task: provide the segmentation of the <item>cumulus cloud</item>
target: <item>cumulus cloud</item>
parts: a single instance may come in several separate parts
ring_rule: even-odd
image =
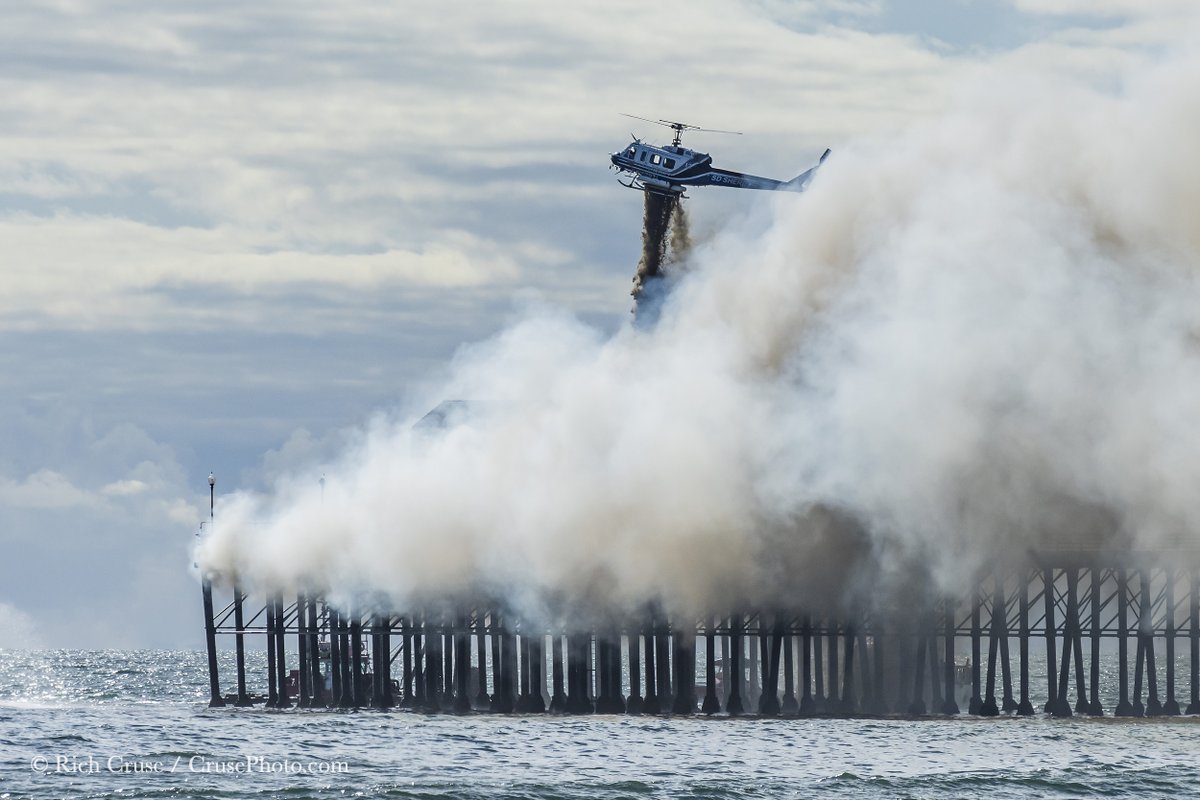
[[[20,481],[6,478],[0,479],[0,498],[6,504],[21,508],[67,508],[95,504],[99,499],[92,493],[78,488],[64,475],[56,471],[48,469],[41,469]]]

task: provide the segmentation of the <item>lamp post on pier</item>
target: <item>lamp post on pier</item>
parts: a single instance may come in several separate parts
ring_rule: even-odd
[[[210,681],[210,698],[209,707],[223,707],[225,703],[220,691],[215,640],[215,625],[214,620],[211,581],[207,574],[202,574],[202,588],[208,668]],[[210,491],[210,510],[209,527],[211,535],[214,505],[215,489],[215,476],[210,472],[208,479]]]

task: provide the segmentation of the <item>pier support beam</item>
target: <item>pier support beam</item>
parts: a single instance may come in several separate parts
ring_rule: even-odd
[[[731,616],[729,624],[730,632],[730,672],[727,677],[729,684],[729,693],[726,705],[726,712],[732,716],[742,715],[745,711],[742,696],[743,670],[742,665],[743,643],[743,616],[735,614]]]
[[[309,684],[312,691],[311,707],[324,706],[326,701],[324,678],[321,672],[321,658],[319,642],[319,619],[316,596],[310,595],[306,610],[308,622],[308,663],[300,668],[309,670]]]
[[[695,685],[696,656],[695,649],[695,627],[694,622],[689,629],[676,628],[672,635],[674,647],[675,687],[674,698],[671,710],[674,715],[691,715],[695,713],[697,704]]]
[[[956,609],[952,599],[946,598],[943,619],[944,651],[943,667],[944,671],[944,684],[946,688],[943,702],[940,709],[943,714],[955,715],[960,713],[960,709],[956,701],[955,689],[956,685],[955,664],[955,615]]]
[[[716,664],[715,647],[716,637],[714,620],[710,617],[706,621],[705,644],[706,689],[701,711],[705,714],[711,715],[720,712],[721,708],[716,688]]]
[[[529,711],[532,698],[531,654],[530,638],[522,626],[518,647],[518,651],[520,655],[519,673],[517,682],[518,691],[514,706],[514,710],[519,713],[525,713]]]
[[[993,592],[988,645],[988,662],[983,700],[977,712],[982,716],[997,716],[1000,711],[995,692],[996,668],[1000,640],[1007,635],[1001,618],[1003,603],[999,577],[993,573],[994,588]]]
[[[1177,632],[1175,621],[1175,587],[1176,571],[1174,567],[1168,567],[1165,571],[1164,599],[1165,619],[1165,645],[1166,699],[1162,706],[1162,715],[1175,716],[1180,714],[1180,707],[1176,699],[1175,674],[1175,648]]]
[[[567,711],[568,703],[567,695],[564,683],[563,656],[563,636],[558,631],[552,635],[552,695],[549,710],[553,712],[562,713]]]
[[[795,693],[794,656],[795,638],[791,635],[786,635],[783,641],[784,693],[780,709],[782,714],[793,715],[799,713],[799,705]]]
[[[275,597],[276,617],[275,645],[278,692],[277,708],[284,709],[291,707],[292,703],[289,697],[289,674],[287,668],[285,651],[286,631],[286,608],[281,594]]]
[[[1058,663],[1056,647],[1056,638],[1057,632],[1055,620],[1055,610],[1057,603],[1055,583],[1055,574],[1053,568],[1047,568],[1042,571],[1043,578],[1044,618],[1045,633],[1048,697],[1044,708],[1045,712],[1053,714],[1058,706],[1057,684],[1055,667]]]
[[[611,714],[625,713],[625,705],[621,696],[619,639],[615,641],[609,635],[596,635],[596,661],[598,694],[596,698],[595,709],[596,713]]]
[[[354,703],[354,684],[356,677],[352,669],[352,663],[351,646],[349,634],[350,616],[348,612],[338,614],[339,630],[338,628],[339,651],[341,662],[341,695],[339,699],[339,707],[345,709],[352,708]]]
[[[361,609],[355,608],[351,615],[349,631],[352,663],[351,668],[352,703],[355,708],[362,708],[367,704],[364,694],[363,677],[365,671],[363,667],[363,658]]]
[[[831,620],[827,623],[828,627],[828,667],[825,712],[836,712],[840,703],[839,671],[838,636],[838,624]]]
[[[1200,714],[1200,569],[1193,568],[1190,578],[1189,601],[1190,689],[1190,702],[1186,709],[1187,715]]]
[[[652,617],[643,628],[643,638],[645,645],[645,694],[642,707],[643,714],[658,714],[661,710],[661,705],[657,689],[658,677],[658,671],[656,667],[657,649],[655,643],[654,625]]]
[[[579,634],[567,636],[568,680],[566,711],[572,714],[590,714],[595,710],[588,693],[588,672],[590,636]]]
[[[221,693],[216,649],[214,612],[211,581],[207,577],[202,580],[202,595],[210,694],[209,708],[222,707],[226,704]]]
[[[1029,613],[1030,605],[1028,571],[1023,569],[1020,576],[1019,619],[1019,690],[1020,698],[1016,712],[1019,716],[1031,716],[1034,712],[1030,697],[1029,646],[1030,629],[1029,624]]]
[[[670,632],[665,620],[656,619],[656,634],[655,639],[657,676],[656,685],[658,701],[660,713],[668,713],[673,705],[674,695],[671,674],[671,645]]]
[[[501,643],[500,664],[500,680],[495,696],[492,710],[496,713],[511,713],[515,710],[517,669],[517,638],[515,632],[509,629],[507,619],[502,619],[500,623],[500,639]]]
[[[1148,687],[1148,697],[1143,712],[1148,716],[1161,716],[1162,708],[1158,693],[1152,611],[1151,583],[1149,569],[1143,569],[1140,574],[1140,606],[1138,636],[1138,673],[1145,664]],[[1135,711],[1141,703],[1140,680],[1134,679],[1139,688],[1135,692]]]
[[[913,674],[913,652],[915,644],[911,629],[911,620],[907,620],[902,623],[898,622],[891,627],[896,632],[891,638],[896,665],[896,680],[895,684],[896,692],[893,704],[893,708],[899,713],[907,713],[911,702],[910,693],[914,681]]]
[[[378,612],[372,615],[370,627],[370,647],[369,658],[371,669],[370,708],[381,710],[385,709],[383,694],[383,664],[385,657],[383,653],[382,636],[383,625]]]
[[[265,706],[272,709],[278,706],[279,694],[277,685],[278,673],[276,666],[276,652],[274,639],[276,634],[276,612],[273,597],[268,597],[265,602],[266,627],[267,635],[266,643],[267,657],[268,687],[268,695]]]
[[[927,713],[927,707],[924,701],[925,685],[925,672],[926,650],[928,638],[923,631],[919,631],[917,635],[916,644],[915,667],[912,699],[908,708],[908,714],[921,717]],[[936,702],[936,698],[932,699]]]
[[[436,624],[432,622],[430,616],[426,614],[424,622],[424,682],[423,709],[430,712],[442,711],[443,675],[443,638]],[[354,675],[355,682],[358,675]]]
[[[1058,679],[1053,700],[1048,704],[1047,711],[1057,717],[1071,717],[1072,711],[1067,697],[1069,686],[1069,674],[1073,643],[1075,639],[1077,624],[1077,569],[1064,570],[1067,581],[1067,604],[1063,627],[1062,656],[1061,665],[1048,661],[1048,669],[1052,672],[1058,666]]]
[[[884,668],[886,651],[884,645],[884,631],[879,621],[875,620],[873,626],[873,632],[872,643],[873,647],[872,664],[874,678],[873,683],[872,702],[867,710],[875,714],[886,714],[890,708],[885,680]]]
[[[822,636],[819,630],[814,630],[810,633],[814,673],[813,677],[814,687],[812,696],[814,711],[818,713],[826,711],[826,696],[824,674],[824,658],[822,642]],[[817,622],[817,629],[824,627],[823,623]]]
[[[297,610],[297,621],[298,685],[297,708],[308,708],[311,704],[311,695],[312,691],[310,681],[311,675],[308,666],[307,599],[303,592],[297,594],[296,606]]]
[[[626,713],[633,715],[642,714],[643,706],[641,679],[641,652],[640,637],[636,628],[630,628],[630,634],[626,636],[628,652],[628,671],[630,690],[626,703]]]
[[[1090,700],[1087,713],[1093,716],[1104,716],[1103,707],[1099,698],[1100,665],[1101,651],[1101,609],[1103,605],[1102,587],[1103,579],[1103,571],[1095,565],[1090,568],[1091,578],[1090,625],[1091,629],[1090,644],[1090,669],[1089,680]]]
[[[968,704],[968,714],[977,715],[982,714],[981,679],[981,659],[982,655],[981,646],[981,607],[982,601],[980,588],[977,584],[972,593],[971,620],[971,682],[972,692]],[[952,695],[955,683],[948,683],[947,688],[947,695]],[[948,598],[947,603],[951,604]]]
[[[425,690],[424,669],[423,623],[419,621],[414,614],[407,619],[407,639],[409,643],[406,648],[408,661],[405,706],[414,709],[423,707]],[[339,655],[337,661],[340,665],[341,660]],[[336,694],[340,695],[340,690]]]
[[[1119,694],[1118,704],[1115,710],[1115,716],[1134,716],[1134,708],[1129,700],[1128,667],[1128,577],[1125,569],[1119,569],[1117,573],[1117,595],[1118,647],[1118,672]]]
[[[472,699],[470,695],[470,659],[471,637],[466,617],[459,619],[458,629],[454,634],[454,698],[453,709],[455,713],[462,714],[468,713],[473,709]]]
[[[475,621],[475,641],[477,665],[478,686],[473,705],[474,710],[486,711],[490,704],[487,681],[488,674],[487,665],[487,649],[486,616],[485,609],[481,608],[476,610]]]
[[[763,673],[762,690],[758,705],[759,714],[763,716],[777,716],[781,710],[778,695],[778,680],[782,653],[783,625],[781,617],[776,615],[771,630],[767,630],[765,616],[760,616],[760,627],[761,657]]]
[[[942,690],[939,669],[939,659],[937,651],[937,642],[935,620],[930,619],[930,632],[928,647],[930,690],[930,700],[929,709],[931,713],[936,713],[942,706],[944,702],[944,696]],[[947,692],[953,692],[954,684],[945,687]]]
[[[233,586],[234,606],[235,641],[235,657],[237,681],[237,698],[235,703],[236,707],[249,707],[252,703],[247,691],[245,657],[244,594],[236,581]]]
[[[530,713],[544,713],[547,709],[545,694],[546,685],[544,667],[545,669],[545,635],[540,630],[531,634],[530,650],[531,700]],[[618,653],[618,669],[619,667],[619,651]]]
[[[838,712],[845,714],[855,714],[858,710],[857,689],[854,683],[854,669],[856,630],[853,622],[847,622],[844,628],[843,643],[844,651],[841,701],[838,704]]]
[[[339,707],[343,696],[342,687],[342,664],[339,631],[339,622],[340,616],[338,611],[327,606],[328,624],[328,633],[330,652],[331,694],[328,703],[328,707]]]
[[[798,712],[802,716],[809,716],[815,713],[815,702],[812,692],[812,644],[813,640],[811,618],[806,616],[803,622],[801,640],[801,679],[802,689]]]

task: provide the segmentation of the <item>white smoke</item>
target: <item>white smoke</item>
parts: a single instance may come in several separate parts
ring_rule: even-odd
[[[281,481],[272,495],[238,494],[222,504],[213,533],[197,554],[205,569],[255,588],[315,587],[339,594],[384,594],[399,608],[434,597],[489,596],[548,613],[633,609],[651,600],[688,612],[728,610],[730,603],[813,603],[851,600],[865,582],[886,587],[927,581],[933,589],[954,591],[980,566],[1045,547],[1196,547],[1200,542],[1200,282],[1200,60],[1183,56],[1130,76],[1119,92],[995,74],[955,111],[892,140],[840,147],[805,194],[773,197],[766,236],[728,229],[691,253],[689,274],[675,287],[654,330],[623,329],[609,339],[552,308],[536,310],[493,340],[464,350],[437,397],[466,400],[469,411],[443,430],[413,429],[413,419],[378,419],[335,464]]]

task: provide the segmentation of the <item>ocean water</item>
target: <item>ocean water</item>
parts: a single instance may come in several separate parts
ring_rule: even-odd
[[[207,708],[204,653],[148,651],[0,651],[0,798],[645,798],[827,797],[832,798],[933,798],[1200,797],[1200,718],[1143,720],[1030,718],[876,719],[696,719],[631,717],[431,716],[408,711],[350,712]],[[223,654],[223,670],[233,669],[229,657]]]

